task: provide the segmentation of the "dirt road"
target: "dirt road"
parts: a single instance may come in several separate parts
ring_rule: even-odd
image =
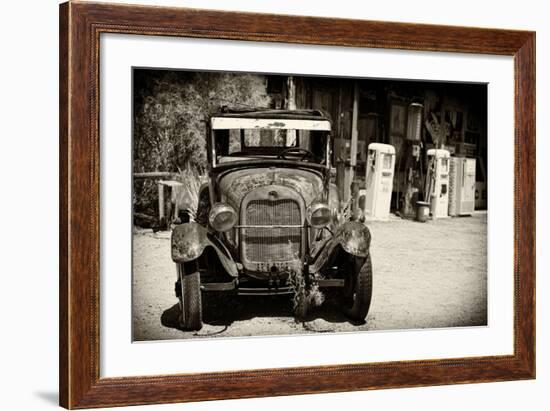
[[[421,328],[485,325],[487,321],[487,262],[486,249],[487,213],[476,213],[470,217],[441,219],[423,224],[394,217],[388,222],[372,222],[368,224],[372,234],[371,252],[374,272],[373,301],[365,324],[351,324],[339,311],[330,298],[322,306],[315,309],[304,322],[297,323],[292,314],[292,304],[289,296],[263,297],[242,297],[212,298],[207,301],[211,307],[205,314],[204,327],[198,332],[183,332],[177,328],[178,302],[174,294],[175,268],[170,258],[170,236],[169,232],[153,233],[149,230],[136,230],[134,234],[133,311],[133,332],[135,341],[211,337],[228,337],[258,335],[269,335]]]

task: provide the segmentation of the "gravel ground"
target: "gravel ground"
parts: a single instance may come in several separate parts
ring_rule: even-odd
[[[296,322],[293,316],[291,299],[287,296],[261,297],[208,297],[203,329],[198,332],[184,332],[178,329],[177,321],[179,310],[178,301],[174,294],[175,268],[170,258],[170,232],[154,232],[138,229],[134,232],[133,305],[133,336],[135,341],[210,337],[229,337],[259,335],[302,334],[308,333],[473,326],[487,325],[487,214],[477,211],[473,216],[435,220],[423,224],[394,217],[389,222],[372,222],[368,224],[372,234],[371,254],[373,263],[373,299],[366,323],[353,325],[342,315],[331,299],[313,311],[304,322]]]

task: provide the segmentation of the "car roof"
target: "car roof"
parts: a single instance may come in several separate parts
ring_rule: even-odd
[[[316,110],[259,110],[237,111],[230,111],[226,111],[210,118],[211,127],[213,130],[222,129],[283,129],[308,130],[331,131],[331,122],[329,118],[320,111]]]

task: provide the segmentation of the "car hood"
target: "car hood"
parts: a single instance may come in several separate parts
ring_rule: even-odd
[[[263,167],[261,168],[235,170],[222,177],[220,183],[220,187],[221,193],[225,200],[238,210],[243,199],[248,193],[257,188],[269,185],[278,185],[287,187],[293,189],[301,195],[305,202],[306,206],[310,205],[314,200],[321,196],[323,189],[323,180],[319,172],[300,169],[295,169],[271,167]]]

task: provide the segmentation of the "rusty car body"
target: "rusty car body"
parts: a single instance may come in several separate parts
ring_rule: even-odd
[[[308,110],[261,110],[239,111],[226,110],[210,117],[208,140],[209,182],[200,191],[197,211],[184,223],[175,226],[172,233],[171,256],[177,267],[176,293],[181,305],[181,328],[195,330],[202,328],[202,294],[210,292],[232,292],[240,295],[293,294],[298,302],[295,306],[297,316],[304,316],[307,309],[307,295],[313,287],[339,289],[341,305],[347,316],[356,321],[364,321],[370,305],[372,290],[372,268],[369,250],[371,237],[368,229],[362,222],[346,217],[336,186],[331,180],[331,120],[320,111]]]

